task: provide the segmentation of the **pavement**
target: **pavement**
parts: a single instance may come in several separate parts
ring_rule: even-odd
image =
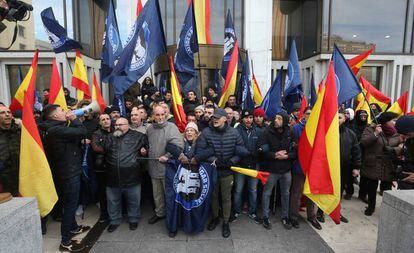
[[[114,252],[118,253],[123,252],[193,252],[197,253],[210,252],[258,252],[262,253],[269,252],[313,252],[364,253],[375,252],[376,247],[377,229],[379,218],[379,209],[382,198],[378,195],[376,212],[370,217],[365,216],[363,212],[366,205],[354,196],[351,200],[342,200],[342,214],[351,221],[346,224],[335,225],[326,215],[326,222],[322,224],[323,230],[317,230],[312,227],[302,218],[299,229],[285,230],[280,222],[278,211],[276,215],[271,215],[270,220],[272,224],[272,230],[267,230],[261,225],[256,224],[245,215],[241,215],[235,222],[230,224],[232,235],[226,239],[221,236],[221,224],[213,231],[205,231],[196,235],[188,235],[180,230],[175,238],[169,238],[163,220],[151,226],[147,222],[153,213],[149,204],[144,204],[142,208],[142,216],[137,230],[130,232],[127,220],[124,220],[120,227],[113,233],[109,233],[104,229],[95,243],[85,251],[104,253]],[[44,252],[57,252],[60,240],[60,223],[49,220],[48,225],[48,231],[44,237],[43,246]],[[92,226],[97,222],[99,215],[99,208],[95,205],[89,205],[86,211],[83,220],[77,217],[79,224]],[[85,238],[86,234],[75,237],[79,241]],[[301,216],[305,217],[305,212],[301,212]]]

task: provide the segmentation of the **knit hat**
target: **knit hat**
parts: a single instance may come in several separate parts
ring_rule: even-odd
[[[253,115],[256,117],[265,117],[265,112],[263,108],[259,107],[255,109]]]
[[[188,128],[192,128],[198,133],[199,132],[197,124],[194,123],[194,122],[190,122],[186,125],[185,130],[187,130]]]
[[[355,113],[353,109],[352,108],[348,108],[344,110],[348,112],[350,116],[349,120],[352,121],[354,119]]]
[[[378,115],[377,118],[379,124],[384,124],[392,120],[397,118],[398,116],[399,115],[393,112],[389,112],[387,111],[385,112],[384,112]]]
[[[200,105],[196,107],[195,107],[194,111],[201,110],[204,114],[204,105]]]
[[[408,115],[410,116],[405,115],[405,116],[400,117],[396,122],[395,128],[396,127],[398,133],[403,134],[407,134],[411,132],[414,132],[414,116]]]

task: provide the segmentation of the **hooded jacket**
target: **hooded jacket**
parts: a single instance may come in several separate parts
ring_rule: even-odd
[[[283,174],[291,170],[293,161],[297,158],[297,154],[295,138],[293,134],[288,125],[289,121],[289,116],[284,112],[280,112],[275,115],[279,115],[283,117],[283,131],[279,132],[274,126],[274,122],[271,123],[271,125],[264,129],[261,134],[258,141],[258,146],[259,152],[263,158],[262,162],[260,166],[260,170],[265,171],[272,173],[279,174]],[[287,150],[288,158],[284,160],[280,160],[275,158],[275,153],[281,150]]]
[[[249,152],[247,156],[242,157],[240,162],[239,163],[241,167],[249,168],[252,169],[256,169],[256,165],[258,160],[257,143],[260,135],[262,131],[261,129],[254,125],[249,129],[242,123],[236,127],[236,128],[242,138],[246,148]]]
[[[14,196],[18,196],[19,167],[20,157],[20,147],[21,129],[15,124],[13,122],[10,129],[0,129],[0,183],[3,187],[3,191],[10,192]]]

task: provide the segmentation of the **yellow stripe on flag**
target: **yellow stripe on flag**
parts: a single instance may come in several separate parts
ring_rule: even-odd
[[[211,0],[194,0],[194,9],[196,26],[198,42],[200,44],[211,44],[210,32],[209,29],[210,25],[209,20],[210,13],[209,6],[209,1]]]

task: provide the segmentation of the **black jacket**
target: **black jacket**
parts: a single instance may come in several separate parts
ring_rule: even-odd
[[[120,137],[116,137],[111,133],[107,138],[104,146],[105,158],[105,164],[107,185],[111,187],[127,187],[135,185],[141,182],[142,177],[141,175],[142,169],[141,162],[138,158],[142,156],[140,151],[144,146],[148,151],[148,141],[147,136],[137,131],[130,130]]]
[[[199,162],[211,162],[216,161],[217,168],[219,177],[224,177],[232,174],[230,167],[238,163],[241,159],[240,155],[236,149],[236,147],[240,148],[245,150],[243,140],[240,135],[236,129],[232,128],[226,123],[224,127],[220,129],[215,128],[211,125],[207,128],[203,130],[201,134],[198,138],[196,144],[196,148],[195,159]],[[211,155],[212,151],[214,150],[214,155]]]
[[[94,152],[94,168],[95,172],[104,172],[105,168],[104,167],[104,158],[105,160],[104,151],[104,145],[109,134],[112,133],[112,128],[109,132],[104,130],[101,128],[97,130],[92,134],[91,146]]]
[[[279,133],[276,129],[272,122],[272,124],[263,130],[259,138],[258,143],[258,151],[262,161],[260,168],[261,171],[266,171],[272,173],[279,174],[283,174],[291,170],[293,162],[297,156],[297,152],[296,147],[295,138],[292,132],[289,127],[285,126],[284,125],[283,132]],[[286,150],[288,154],[288,159],[284,160],[275,159],[275,152],[276,152],[281,150]]]
[[[256,166],[258,158],[257,145],[258,139],[262,131],[262,130],[254,125],[249,130],[243,123],[238,125],[236,129],[237,129],[242,138],[246,148],[249,152],[247,156],[242,157],[241,161],[239,163],[240,166],[245,168],[256,169]]]
[[[345,126],[340,126],[340,148],[341,170],[341,178],[343,183],[347,182],[347,181],[352,174],[352,169],[360,169],[362,164],[361,157],[362,157],[361,152],[360,146],[356,134],[352,130]]]
[[[87,136],[87,130],[79,120],[75,120],[71,122],[65,122],[52,120],[48,120],[39,124],[40,129],[44,132],[45,152],[52,171],[57,178],[63,180],[71,178],[81,174],[82,153],[81,148],[81,140]]]
[[[19,127],[12,122],[11,128],[6,130],[0,128],[0,183],[3,187],[3,191],[9,192],[14,196],[18,197],[19,170],[20,158],[20,147],[21,131]]]

